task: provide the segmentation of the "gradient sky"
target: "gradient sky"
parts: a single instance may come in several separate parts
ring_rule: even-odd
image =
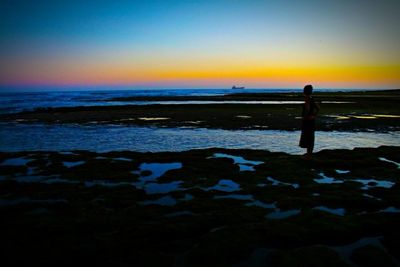
[[[328,1],[266,1],[250,0],[158,1],[144,0],[140,1],[28,0],[0,0],[0,85],[130,85],[134,88],[224,88],[236,85],[251,88],[297,88],[309,83],[322,88],[400,88],[400,0]]]

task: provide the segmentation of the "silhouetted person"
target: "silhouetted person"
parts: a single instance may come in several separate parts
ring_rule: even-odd
[[[299,146],[307,149],[307,153],[305,155],[305,159],[311,159],[314,146],[315,132],[315,120],[318,112],[320,108],[319,106],[311,96],[313,89],[312,85],[305,85],[303,92],[305,99],[302,112],[302,119],[301,136]]]

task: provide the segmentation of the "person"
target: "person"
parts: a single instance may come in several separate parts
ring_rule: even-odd
[[[303,106],[302,115],[301,137],[300,138],[299,146],[308,150],[304,156],[305,159],[311,159],[314,146],[315,136],[315,123],[317,114],[320,109],[319,105],[315,101],[311,96],[313,89],[312,85],[305,85],[303,92],[305,101]]]

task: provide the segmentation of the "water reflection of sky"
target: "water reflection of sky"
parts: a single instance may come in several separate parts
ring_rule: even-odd
[[[253,161],[244,159],[243,157],[230,155],[222,153],[216,153],[212,156],[215,158],[229,158],[233,160],[235,165],[236,163],[239,167],[240,171],[255,171],[254,166],[259,165],[263,163],[262,161]]]
[[[36,92],[29,92],[33,88],[27,88],[25,92],[0,92],[0,113],[8,113],[17,112],[25,110],[30,110],[41,107],[63,107],[86,106],[93,106],[137,104],[150,104],[143,101],[130,102],[114,101],[106,101],[107,99],[123,97],[141,97],[145,96],[149,97],[170,96],[217,96],[235,93],[285,93],[294,92],[301,93],[301,89],[248,89],[242,90],[220,89],[190,89],[146,90],[120,90],[64,91]],[[336,91],[327,89],[318,89],[315,91]],[[85,88],[76,88],[76,90],[81,90]],[[357,91],[357,89],[353,89],[350,91]]]
[[[165,174],[167,171],[182,168],[182,163],[176,162],[172,163],[143,163],[139,166],[139,170],[138,171],[134,171],[133,173],[141,175],[139,179],[140,182],[144,184],[144,183],[154,181]],[[151,172],[147,175],[142,175],[143,174],[142,173],[147,171]]]
[[[169,128],[134,127],[113,125],[100,125],[84,126],[71,124],[67,125],[13,124],[8,123],[0,125],[0,151],[52,150],[58,151],[75,150],[88,150],[100,152],[124,150],[141,151],[139,152],[180,151],[216,147],[236,149],[262,149],[297,154],[304,153],[304,150],[298,147],[300,133],[296,131],[250,130],[189,129]],[[400,132],[385,133],[363,132],[336,132],[316,132],[316,151],[323,149],[351,149],[355,147],[377,147],[382,145],[395,146],[400,145]]]
[[[237,93],[238,91],[219,89],[208,89],[174,90],[114,90],[92,91],[75,91],[31,92],[5,92],[0,92],[0,113],[9,113],[35,109],[41,107],[63,107],[86,106],[93,106],[139,104],[144,104],[143,100],[140,102],[106,101],[109,99],[123,97],[141,97],[145,96],[150,97],[169,96],[214,96],[223,95],[231,93]],[[275,91],[280,92],[291,92],[295,90],[266,90],[258,89],[254,90],[248,89],[247,93],[251,92],[266,93]]]

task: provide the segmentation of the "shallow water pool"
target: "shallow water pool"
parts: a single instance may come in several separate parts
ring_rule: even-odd
[[[23,124],[2,123],[0,129],[0,151],[34,151],[41,150],[53,151],[86,150],[101,152],[128,150],[143,152],[178,151],[216,147],[234,149],[263,149],[276,152],[284,152],[294,154],[300,154],[305,152],[298,146],[300,131],[250,130],[191,129],[169,128],[135,127],[115,125],[77,125],[73,124],[65,125]],[[377,147],[382,145],[395,146],[400,145],[400,132],[381,133],[369,132],[316,132],[316,151],[327,149],[352,149],[356,147]]]

